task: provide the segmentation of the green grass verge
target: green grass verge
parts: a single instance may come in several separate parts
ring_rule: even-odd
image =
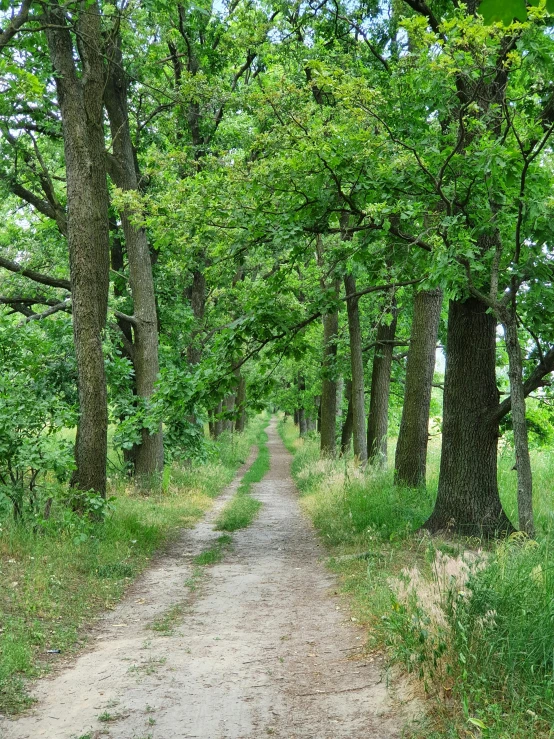
[[[11,519],[0,520],[0,714],[14,714],[30,705],[31,700],[26,690],[26,679],[47,672],[51,662],[79,648],[86,640],[86,625],[92,623],[99,613],[115,604],[122,596],[130,583],[148,563],[154,553],[183,527],[192,527],[212,504],[213,499],[233,478],[237,469],[245,460],[265,421],[261,419],[254,422],[243,435],[224,435],[213,447],[210,462],[185,468],[173,467],[165,472],[163,486],[147,496],[140,494],[125,480],[116,477],[110,481],[110,492],[116,495],[112,510],[103,524],[94,524],[69,511],[63,505],[53,506],[50,521],[35,534],[32,525],[26,527],[15,525]]]
[[[300,440],[291,420],[279,423],[279,431],[287,447],[295,453],[292,472],[302,496],[301,502],[328,547],[330,566],[338,575],[354,617],[368,629],[368,648],[386,650],[390,660],[420,678],[422,690],[429,696],[427,718],[406,735],[429,739],[485,738],[498,739],[552,739],[554,722],[554,546],[550,484],[554,470],[552,455],[537,448],[532,452],[538,542],[515,536],[480,553],[475,540],[441,540],[417,531],[432,510],[438,476],[439,450],[437,442],[430,447],[427,491],[394,487],[391,470],[358,472],[348,460],[320,460],[317,439]],[[498,459],[502,503],[514,521],[517,494],[512,450],[505,448]]]
[[[244,475],[235,496],[228,502],[215,522],[215,530],[234,531],[249,526],[254,519],[263,504],[251,496],[250,492],[252,485],[261,481],[269,468],[269,451],[266,444],[268,437],[262,429],[257,436],[258,452],[256,460]]]

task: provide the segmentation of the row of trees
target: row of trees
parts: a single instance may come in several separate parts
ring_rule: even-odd
[[[302,431],[317,413],[301,399],[318,397],[322,455],[352,451],[360,464],[382,465],[385,460],[391,386],[404,388],[395,467],[399,484],[424,485],[430,401],[437,336],[446,353],[441,467],[437,503],[427,528],[493,534],[511,529],[498,494],[497,451],[500,423],[510,414],[514,433],[520,528],[533,534],[532,488],[525,397],[544,385],[554,366],[554,337],[549,323],[552,240],[552,175],[550,138],[554,129],[553,48],[545,3],[498,13],[493,2],[461,4],[454,0],[369,2],[201,3],[24,2],[4,10],[0,46],[3,93],[0,105],[0,181],[5,193],[1,265],[4,342],[35,341],[40,364],[41,342],[72,325],[74,352],[50,387],[52,412],[41,428],[55,429],[54,408],[76,405],[66,386],[77,380],[79,420],[72,483],[76,489],[105,494],[108,423],[113,422],[130,464],[141,477],[161,471],[165,451],[189,458],[201,450],[203,418],[217,434],[223,422],[243,425],[247,394],[252,408],[271,397],[297,416]],[[6,413],[4,436],[14,439],[13,414]],[[336,415],[346,397],[342,429]]]

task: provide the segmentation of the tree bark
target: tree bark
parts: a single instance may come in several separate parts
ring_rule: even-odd
[[[430,403],[435,362],[436,344],[442,301],[442,290],[437,290],[417,292],[414,301],[413,315],[410,344],[407,361],[404,401],[395,459],[395,478],[398,483],[412,487],[425,485]]]
[[[238,377],[239,381],[237,389],[236,402],[237,419],[236,422],[236,431],[241,433],[245,430],[246,422],[246,381],[243,375],[239,371]]]
[[[345,396],[347,399],[347,410],[342,427],[341,438],[341,455],[345,455],[349,453],[352,441],[353,423],[352,398],[352,384],[351,380],[346,380],[345,385]]]
[[[503,322],[509,365],[510,392],[512,401],[511,408],[515,450],[518,490],[517,496],[518,504],[519,528],[531,537],[535,534],[534,526],[532,493],[533,489],[532,474],[528,442],[528,431],[526,421],[526,408],[523,375],[522,357],[517,328],[517,320],[515,312],[506,310]]]
[[[489,419],[498,406],[499,395],[495,378],[496,356],[496,321],[493,315],[487,312],[487,306],[474,297],[463,301],[451,301],[449,311],[443,417],[443,436],[438,493],[434,511],[424,526],[432,532],[450,530],[464,535],[493,536],[514,530],[502,508],[498,492],[497,471],[498,423]]]
[[[367,446],[370,463],[379,467],[385,465],[387,460],[388,418],[388,413],[393,347],[393,342],[396,334],[397,316],[396,305],[392,309],[392,320],[388,326],[383,320],[378,324],[372,372],[370,404],[367,433]]]
[[[364,371],[362,348],[362,340],[358,304],[358,298],[346,298],[347,307],[352,383],[352,412],[354,455],[357,461],[364,466],[367,461],[367,446],[365,422]],[[352,273],[344,276],[345,291],[347,296],[356,293],[356,282]]]
[[[159,370],[157,316],[152,268],[146,231],[132,223],[132,213],[128,207],[123,207],[120,212],[128,259],[129,279],[133,302],[133,323],[134,342],[133,361],[137,394],[140,403],[147,407],[154,392]],[[104,92],[104,98],[111,128],[114,166],[110,168],[110,174],[115,185],[123,191],[138,191],[138,181],[128,116],[127,101],[128,82],[123,67],[119,35],[108,48],[109,67]],[[147,428],[141,428],[141,442],[135,449],[135,474],[140,475],[151,475],[162,470],[164,457],[162,426],[160,421],[156,432],[151,434]]]
[[[337,404],[337,383],[334,375],[337,352],[338,318],[338,311],[323,316],[323,327],[324,331],[323,346],[323,366],[322,387],[320,407],[320,450],[322,455],[329,456],[334,456],[336,452],[336,426]]]
[[[74,338],[77,368],[80,414],[75,447],[76,468],[72,478],[72,485],[81,490],[92,490],[102,495],[106,492],[107,431],[108,422],[106,381],[102,345],[102,333],[106,324],[109,283],[109,241],[108,196],[106,177],[103,119],[103,98],[104,76],[100,12],[95,0],[79,11],[75,24],[76,35],[79,40],[76,50],[64,11],[55,0],[45,10],[47,39],[61,113],[66,169],[68,216],[67,228],[71,282]],[[79,70],[75,62],[79,57]]]

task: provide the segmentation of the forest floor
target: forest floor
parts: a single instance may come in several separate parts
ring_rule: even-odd
[[[98,739],[105,736],[115,739],[252,739],[265,736],[322,739],[391,739],[401,736],[402,728],[411,711],[388,687],[384,665],[379,656],[365,653],[365,631],[353,622],[335,581],[321,561],[322,551],[312,528],[298,506],[296,489],[290,475],[290,456],[276,432],[274,420],[268,428],[270,469],[263,481],[253,486],[252,494],[264,504],[253,525],[235,533],[231,542],[212,526],[225,503],[234,495],[248,461],[205,519],[192,530],[187,530],[139,579],[119,605],[105,615],[91,639],[94,645],[51,677],[37,682],[34,693],[38,701],[33,710],[15,719],[0,719],[1,739]]]

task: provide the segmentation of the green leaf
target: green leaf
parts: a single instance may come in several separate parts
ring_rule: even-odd
[[[468,718],[469,723],[483,730],[484,730],[488,729],[485,723],[479,719],[474,718],[470,717],[471,718]]]
[[[515,19],[524,22],[527,18],[527,13],[525,0],[482,0],[480,5],[478,11],[482,16],[486,25],[490,25],[497,22],[501,22],[505,25],[510,25]]]

